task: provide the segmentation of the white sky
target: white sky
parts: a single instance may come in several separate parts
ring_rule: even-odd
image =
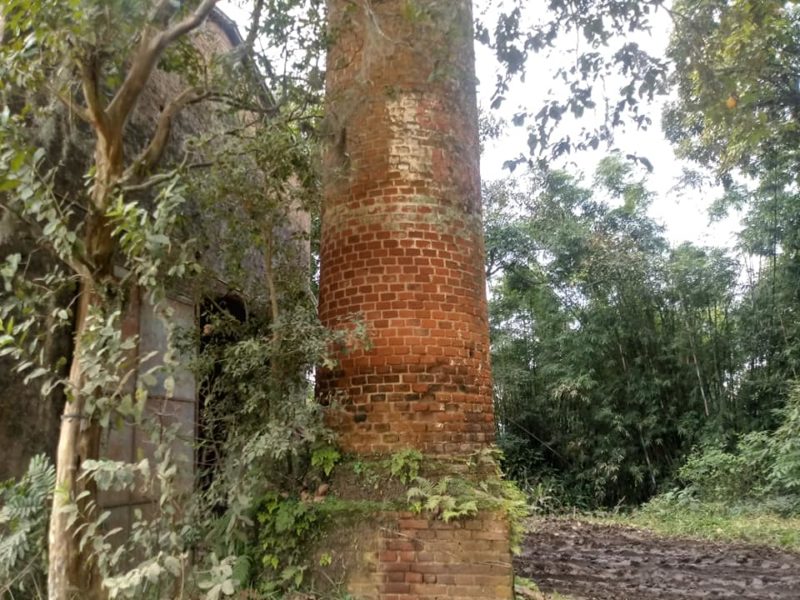
[[[655,168],[648,178],[648,186],[656,195],[648,213],[657,221],[665,226],[668,239],[675,245],[684,241],[717,246],[731,246],[735,243],[734,234],[738,227],[738,217],[733,216],[719,223],[711,224],[706,211],[718,192],[688,192],[681,197],[672,189],[681,173],[682,163],[676,158],[662,131],[661,124],[662,99],[658,99],[650,106],[644,109],[654,121],[647,131],[615,131],[616,145],[625,153],[635,153],[649,159]],[[516,83],[499,113],[508,119],[523,106],[534,107],[536,112],[554,85],[553,78],[559,66],[568,65],[574,60],[576,48],[581,51],[580,42],[573,36],[560,42],[555,55],[532,55],[527,66],[526,84]],[[482,174],[485,181],[505,176],[501,164],[526,149],[527,129],[510,126],[506,136],[496,142],[487,144],[482,159]],[[663,10],[652,16],[653,31],[649,34],[641,33],[630,38],[650,53],[664,55],[673,23]],[[489,107],[496,77],[496,66],[489,50],[479,44],[476,47],[479,84],[479,101],[482,107]],[[602,147],[595,151],[586,151],[564,157],[554,165],[576,174],[584,172],[586,183],[590,185],[596,165],[608,152]],[[593,127],[605,118],[598,109],[594,115],[589,110],[580,121],[566,126],[560,133],[580,132],[581,127]],[[486,10],[492,13],[503,0],[475,0],[475,10],[477,15]],[[546,5],[542,1],[538,12],[541,18],[546,18]],[[612,79],[606,84],[610,94],[616,89]],[[641,174],[647,173],[642,166]]]
[[[647,157],[655,167],[648,179],[650,188],[656,195],[650,209],[651,216],[666,227],[666,234],[671,243],[678,244],[684,241],[717,246],[734,246],[734,232],[738,229],[738,217],[733,216],[721,222],[710,224],[706,209],[717,196],[712,192],[690,192],[680,197],[672,190],[681,172],[681,163],[675,158],[671,147],[664,137],[661,127],[661,102],[648,107],[653,124],[647,131],[615,131],[617,146],[627,153],[632,152]],[[559,64],[567,64],[574,59],[576,47],[580,49],[577,39],[563,41],[555,56],[533,55],[528,63],[526,83],[514,85],[497,115],[508,120],[522,107],[538,107],[547,96]],[[502,139],[487,144],[482,159],[482,176],[486,181],[509,175],[502,168],[503,163],[527,150],[527,129],[510,125]],[[490,50],[477,44],[477,71],[480,82],[478,93],[481,107],[490,107],[497,67]],[[663,11],[652,16],[653,30],[651,34],[637,34],[635,41],[652,53],[663,53],[668,41],[672,23],[667,14]],[[589,186],[596,164],[607,153],[602,148],[596,151],[586,151],[566,157],[555,165],[577,174],[583,172]],[[247,13],[240,9],[236,0],[222,0],[219,7],[237,21],[244,35],[247,25]],[[474,0],[476,16],[488,10],[487,22],[492,23],[491,14],[497,11],[503,0]],[[583,127],[591,127],[605,117],[598,111],[594,115],[589,110],[573,128],[576,133]],[[546,4],[540,0],[528,0],[540,3],[539,15],[546,15]],[[608,81],[607,88],[613,93],[613,81]]]

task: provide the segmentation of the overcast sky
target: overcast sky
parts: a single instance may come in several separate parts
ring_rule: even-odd
[[[649,159],[655,168],[648,178],[648,186],[656,195],[650,210],[651,216],[664,225],[669,239],[674,245],[686,241],[711,245],[733,245],[738,218],[734,216],[720,223],[710,224],[707,212],[709,204],[716,198],[716,194],[691,192],[680,196],[673,189],[682,167],[665,138],[661,126],[661,114],[663,99],[646,108],[654,124],[646,131],[615,131],[617,145],[626,153],[636,153]],[[567,93],[558,89],[554,81],[554,75],[559,66],[568,65],[575,60],[576,50],[581,50],[579,39],[562,39],[553,56],[533,55],[528,63],[526,83],[515,85],[499,112],[508,119],[521,107],[541,105],[552,88],[556,87],[555,93]],[[482,172],[484,179],[493,179],[505,176],[501,164],[526,147],[527,130],[511,126],[505,138],[487,145],[482,160]],[[672,24],[667,14],[663,11],[652,16],[653,30],[650,34],[641,33],[631,38],[650,53],[663,55],[669,40]],[[479,101],[484,108],[490,105],[497,68],[488,49],[477,45],[477,68],[479,80]],[[576,174],[585,173],[587,182],[591,183],[592,174],[598,162],[608,151],[601,149],[564,157],[557,166]],[[582,126],[589,128],[600,122],[605,117],[599,109],[594,115],[588,110],[579,123],[572,124],[576,134]],[[476,15],[495,9],[503,0],[475,0]],[[546,18],[546,3],[540,2],[539,18]],[[536,19],[535,2],[531,2],[528,13]],[[610,80],[605,83],[610,92],[614,90],[615,82]],[[490,15],[486,20],[492,22]]]
[[[616,144],[625,152],[634,152],[649,159],[655,168],[649,176],[649,187],[656,195],[649,213],[666,227],[667,236],[674,245],[686,241],[717,246],[733,244],[738,221],[735,215],[720,223],[710,224],[707,213],[708,206],[715,198],[715,193],[690,193],[679,197],[672,189],[681,173],[681,163],[674,157],[671,147],[664,138],[661,127],[661,103],[654,103],[648,110],[654,124],[646,131],[616,131]],[[558,66],[574,61],[576,50],[580,49],[578,39],[564,39],[553,56],[533,55],[527,67],[528,75],[524,84],[516,83],[496,116],[508,119],[521,107],[534,107],[542,102],[554,85],[554,76]],[[482,160],[482,175],[486,181],[509,175],[502,167],[503,163],[526,149],[527,132],[525,128],[509,126],[505,135],[497,141],[487,144]],[[496,75],[497,65],[488,49],[477,45],[477,72],[480,83],[478,90],[480,103],[483,108],[489,107]],[[673,23],[664,11],[653,16],[654,27],[651,34],[637,34],[635,41],[652,53],[664,53]],[[607,152],[601,149],[565,157],[558,166],[576,174],[584,173],[589,184],[596,164]],[[491,23],[493,13],[505,0],[474,0],[475,15],[486,15],[486,20]],[[246,19],[235,0],[223,0],[219,5],[227,14],[238,21],[242,32],[246,33]],[[573,125],[576,133],[583,127],[591,127],[604,117],[599,110],[595,115],[588,110],[580,122]],[[539,18],[546,16],[545,2],[530,0],[529,13],[532,18],[537,18],[535,6],[542,6]],[[615,82],[609,81],[606,86],[611,90]]]

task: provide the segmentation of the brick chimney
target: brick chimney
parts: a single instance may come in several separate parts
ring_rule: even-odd
[[[470,0],[371,0],[329,0],[331,46],[328,59],[327,108],[330,142],[325,160],[326,174],[322,229],[320,315],[325,325],[338,328],[352,314],[363,316],[373,347],[342,356],[339,370],[320,374],[320,391],[341,398],[342,408],[333,419],[344,449],[361,453],[388,452],[407,447],[438,455],[463,455],[491,444],[494,434],[479,173],[479,149],[471,7]]]
[[[330,138],[325,158],[326,177],[322,227],[320,313],[323,323],[332,328],[346,327],[351,315],[361,315],[367,327],[372,347],[341,354],[338,369],[318,374],[321,395],[338,399],[328,412],[344,449],[361,455],[392,453],[409,447],[422,451],[436,469],[464,469],[466,456],[491,444],[494,436],[480,195],[478,133],[470,0],[329,0],[330,37],[326,115]],[[330,537],[356,536],[347,563],[347,589],[353,596],[370,600],[433,600],[437,598],[510,600],[513,596],[509,522],[502,511],[482,510],[469,519],[445,522],[430,514],[387,509],[370,517],[361,514],[356,535],[346,525]]]

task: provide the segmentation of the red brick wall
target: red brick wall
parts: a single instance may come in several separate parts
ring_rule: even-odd
[[[358,600],[408,600],[444,598],[451,600],[505,600],[513,598],[513,581],[508,540],[508,526],[503,518],[490,514],[474,519],[446,523],[407,513],[395,513],[395,524],[383,527],[373,550],[366,552],[367,569],[349,581],[348,589]]]
[[[323,323],[335,327],[353,313],[365,317],[373,348],[342,356],[340,369],[319,375],[321,393],[341,396],[344,408],[333,418],[345,449],[363,452],[386,452],[410,446],[431,453],[460,454],[482,448],[493,440],[488,331],[480,205],[479,158],[470,1],[462,0],[448,2],[389,0],[368,3],[328,0],[333,41],[329,56],[327,116],[330,136],[322,231],[320,313]]]

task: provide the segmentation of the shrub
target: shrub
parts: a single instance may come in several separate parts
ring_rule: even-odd
[[[27,471],[18,482],[8,482],[0,486],[0,567],[0,597],[36,597],[34,593],[41,595],[46,586],[47,532],[50,505],[55,484],[55,468],[43,453],[32,458]]]
[[[729,450],[721,443],[714,443],[701,446],[691,453],[685,464],[678,471],[679,478],[703,501],[724,501],[749,499],[763,496],[768,486],[768,473],[773,459],[769,436],[766,432],[753,432],[740,437],[735,446]]]

